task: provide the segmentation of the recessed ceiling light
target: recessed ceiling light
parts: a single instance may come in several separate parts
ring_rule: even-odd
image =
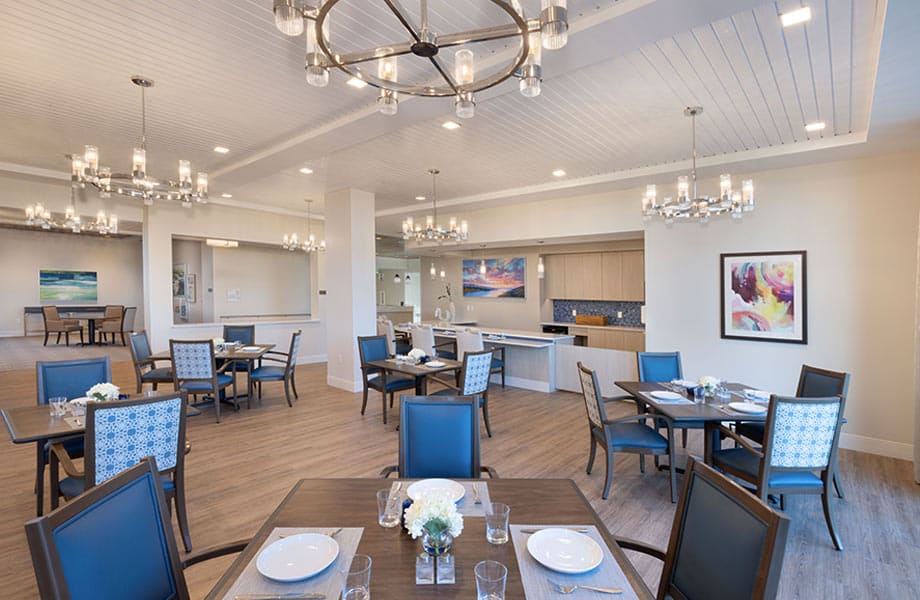
[[[566,175],[566,171],[565,171],[561,169],[557,169],[551,172],[554,177],[562,177]]]
[[[229,152],[229,148],[228,148],[221,146],[214,146],[213,151],[221,154],[225,154]]]
[[[454,130],[460,128],[461,126],[460,124],[454,121],[444,121],[446,122],[442,123],[442,127],[449,130]]]
[[[782,14],[780,16],[783,27],[787,27],[805,22],[810,20],[812,16],[811,9],[808,5]]]
[[[826,126],[825,122],[821,121],[822,122],[817,122],[809,123],[805,125],[805,130],[808,132],[815,132],[823,130]]]
[[[233,197],[233,195],[228,193],[222,193],[221,196],[223,198],[228,198],[228,199]]]
[[[427,197],[423,195],[418,195],[420,196],[416,196],[415,199],[417,201],[422,201],[427,200]]]
[[[313,170],[307,167],[303,167],[299,169],[299,172],[303,174],[308,175],[313,173]]]
[[[362,79],[355,77],[351,77],[345,82],[349,85],[357,89],[361,89],[368,86],[367,82]]]

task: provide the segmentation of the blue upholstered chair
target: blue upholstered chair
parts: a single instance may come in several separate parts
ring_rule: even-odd
[[[416,388],[414,378],[402,376],[388,375],[385,370],[367,365],[369,362],[387,359],[389,355],[386,335],[362,336],[357,337],[363,384],[363,397],[361,415],[365,414],[368,397],[368,389],[380,390],[382,403],[383,423],[387,424],[387,395],[389,395],[391,408],[393,404],[393,397],[395,392]]]
[[[586,471],[590,475],[594,463],[597,446],[601,446],[605,450],[606,466],[606,476],[602,498],[607,499],[612,481],[615,451],[638,454],[641,472],[645,472],[644,455],[660,456],[665,454],[669,455],[671,502],[677,501],[676,475],[673,440],[673,429],[670,419],[662,415],[643,413],[616,419],[607,419],[605,404],[624,401],[619,398],[604,399],[601,395],[596,373],[579,362],[578,368],[589,425],[589,458]],[[644,423],[650,418],[657,418],[667,429],[668,435],[667,439]]]
[[[790,519],[778,513],[718,472],[691,457],[688,461],[684,482],[674,518],[667,552],[630,539],[616,538],[621,548],[653,556],[664,562],[657,598],[684,598],[688,600],[773,600],[777,595]],[[718,543],[714,543],[714,535],[718,535]]]
[[[210,394],[213,398],[216,415],[216,420],[219,424],[221,408],[220,393],[232,384],[234,398],[237,394],[237,388],[236,379],[224,372],[233,365],[229,362],[218,368],[216,367],[213,344],[211,340],[190,341],[180,340],[170,340],[170,348],[173,365],[174,387],[175,391],[184,391],[196,397],[201,394]]]
[[[286,399],[289,406],[293,406],[291,395],[293,389],[295,399],[298,398],[294,381],[294,371],[302,333],[299,329],[292,336],[288,353],[273,351],[266,352],[260,362],[259,366],[251,371],[249,375],[249,397],[252,397],[254,384],[258,384],[258,396],[260,403],[262,396],[262,383],[266,381],[283,381]],[[279,363],[284,366],[272,365],[262,365],[263,361]]]
[[[400,478],[479,478],[484,471],[492,478],[498,477],[493,468],[481,465],[480,444],[479,406],[477,397],[403,396],[400,402],[399,455],[398,466],[386,467],[380,475],[384,477],[395,471]]]
[[[233,324],[223,326],[223,339],[229,343],[239,343],[245,346],[249,346],[255,344],[255,325],[239,325]],[[245,360],[238,360],[234,361],[226,361],[234,363],[230,368],[233,372],[242,371],[248,372],[252,365],[251,361]],[[225,361],[218,359],[217,366],[222,367]]]
[[[637,352],[639,380],[645,382],[669,382],[675,379],[681,379],[683,375],[680,352]],[[682,447],[686,448],[688,437],[687,429],[701,429],[705,426],[701,423],[682,423],[674,427],[681,430],[682,435]]]
[[[484,350],[477,352],[465,352],[463,363],[459,376],[460,385],[456,386],[442,379],[438,379],[439,383],[446,385],[447,389],[439,390],[432,395],[437,396],[465,396],[478,397],[482,411],[484,422],[488,436],[492,437],[488,411],[488,392],[493,350]]]
[[[58,495],[70,500],[137,463],[147,456],[155,456],[160,470],[160,478],[166,499],[175,503],[178,524],[187,553],[192,549],[185,499],[184,470],[186,419],[183,394],[173,393],[133,400],[87,403],[85,437],[85,456],[82,472],[78,469],[58,444],[52,446],[51,468],[52,478],[52,508],[57,508]],[[59,481],[56,477],[59,463],[68,477]]]
[[[796,393],[796,397],[818,397],[841,396],[842,400],[841,413],[845,410],[846,401],[850,375],[844,372],[836,372],[806,365],[802,365]],[[740,422],[735,427],[736,433],[748,438],[759,444],[763,444],[765,429],[765,422]],[[844,498],[840,482],[839,466],[835,455],[833,482],[838,497]],[[847,423],[845,416],[841,422]]]
[[[47,516],[26,523],[25,528],[40,595],[43,600],[120,600],[125,598],[166,599],[186,600],[190,597],[182,569],[204,560],[241,551],[247,542],[240,542],[206,551],[180,560],[155,460],[151,456],[95,487]]]
[[[780,509],[784,508],[785,494],[808,494],[821,495],[826,524],[836,549],[842,551],[842,545],[835,528],[830,510],[829,497],[842,420],[842,398],[838,396],[819,398],[798,398],[773,395],[770,400],[763,447],[758,448],[723,425],[719,426],[723,434],[732,437],[738,444],[736,448],[714,451],[712,459],[715,467],[754,486],[756,495],[765,503],[770,495],[780,495]]]
[[[36,363],[37,401],[38,405],[46,405],[51,397],[65,397],[69,399],[84,397],[87,390],[97,383],[112,382],[110,357],[104,356],[95,358],[63,361],[40,361]],[[35,486],[37,497],[37,516],[43,515],[44,487],[44,472],[49,460],[48,450],[49,445],[47,440],[39,440],[37,444],[37,468]],[[84,449],[83,435],[63,440],[59,440],[72,458],[82,457]]]
[[[173,383],[173,377],[172,370],[168,367],[157,367],[155,361],[149,358],[152,354],[146,331],[129,333],[130,348],[136,376],[136,393],[141,393],[143,384],[150,383],[155,392],[158,388],[159,383]]]

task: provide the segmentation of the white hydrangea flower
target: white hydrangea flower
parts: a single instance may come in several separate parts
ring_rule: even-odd
[[[118,387],[110,383],[100,383],[93,386],[88,390],[85,393],[88,398],[94,399],[99,401],[112,400],[117,400],[119,396],[120,392]]]
[[[427,353],[423,350],[419,348],[413,347],[408,354],[409,357],[416,361],[418,361],[427,356]]]
[[[463,518],[457,510],[455,503],[448,498],[438,495],[422,497],[407,508],[404,515],[408,531],[413,538],[419,538],[425,530],[430,534],[437,534],[445,529],[455,538],[459,536],[463,528]]]
[[[715,390],[721,383],[720,379],[710,376],[702,376],[698,381],[698,385],[704,388],[707,394],[707,395],[711,395]]]

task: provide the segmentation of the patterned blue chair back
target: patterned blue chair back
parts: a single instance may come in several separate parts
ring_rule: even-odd
[[[215,369],[213,346],[211,340],[201,341],[190,341],[170,340],[171,354],[175,378],[180,381],[189,380],[211,379],[214,375]]]
[[[603,422],[606,418],[604,407],[600,394],[595,371],[587,368],[579,361],[577,365],[583,393],[583,397],[590,425],[597,428],[603,428]]]
[[[463,395],[479,395],[483,393],[488,389],[492,358],[492,350],[486,350],[479,352],[468,352],[464,355],[462,389],[460,392]]]
[[[477,398],[465,397],[427,397],[401,396],[400,408],[399,476],[406,478],[444,477],[449,478],[480,478],[479,404]]]
[[[226,342],[239,342],[245,345],[251,345],[255,343],[254,341],[255,325],[224,325],[223,330],[223,337]]]
[[[159,477],[153,460],[145,460],[138,465],[80,496],[50,514],[26,523],[26,532],[30,547],[41,597],[106,600],[130,598],[143,598],[152,600],[185,599],[189,598]]]
[[[96,358],[62,361],[36,361],[37,397],[38,404],[47,404],[49,397],[66,397],[70,399],[84,397],[86,391],[96,384],[101,383],[108,383],[112,381],[110,358],[106,356]]]
[[[643,382],[666,382],[683,377],[680,352],[637,352],[639,380]]]
[[[771,469],[786,469],[817,470],[826,468],[830,463],[838,441],[841,421],[841,397],[815,398],[801,398],[773,396],[767,420],[764,448],[765,457]]]
[[[135,362],[145,361],[152,354],[147,335],[145,331],[129,333],[129,338],[134,357]]]
[[[386,336],[382,335],[376,336],[366,336],[358,337],[358,341],[359,353],[362,366],[371,361],[383,360],[389,357]]]
[[[96,485],[133,466],[148,456],[154,456],[160,471],[169,471],[177,467],[177,463],[184,450],[184,429],[185,425],[182,396],[177,393],[166,396],[145,398],[140,400],[97,403],[88,403],[87,410],[85,474],[87,479],[87,488]]]

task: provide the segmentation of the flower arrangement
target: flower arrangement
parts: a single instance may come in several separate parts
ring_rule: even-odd
[[[721,380],[711,376],[703,376],[698,380],[697,384],[704,389],[705,395],[709,397],[713,396],[716,390],[719,386],[721,384]]]
[[[88,390],[85,393],[88,398],[98,401],[117,400],[119,396],[120,392],[118,387],[110,383],[99,383],[94,385]]]
[[[404,514],[406,527],[412,537],[416,539],[426,533],[432,537],[438,537],[446,532],[455,537],[459,536],[463,528],[463,518],[457,510],[456,504],[448,498],[438,495],[422,497],[406,509]]]
[[[419,348],[413,347],[408,353],[408,357],[412,359],[416,362],[419,362],[426,358],[427,354],[425,351]]]
[[[216,338],[212,338],[212,343],[215,347],[223,345],[225,342],[224,338],[218,337],[214,337]]]

